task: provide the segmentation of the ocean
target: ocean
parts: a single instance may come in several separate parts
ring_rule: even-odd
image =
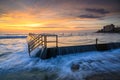
[[[102,52],[95,51],[72,54],[62,56],[58,56],[54,58],[46,59],[48,60],[43,60],[39,58],[35,57],[29,57],[27,47],[26,35],[10,34],[12,35],[5,34],[1,34],[0,37],[0,79],[3,80],[47,80],[90,80],[86,78],[89,77],[91,75],[102,73],[116,72],[117,72],[117,75],[120,75],[119,71],[120,73],[120,47],[119,49],[115,49]],[[80,45],[95,44],[96,37],[98,39],[98,43],[105,43],[116,42],[120,42],[120,34],[110,33],[112,34],[102,33],[92,33],[88,32],[90,33],[59,33],[59,46],[63,46]],[[74,72],[74,71],[71,70],[71,65],[74,63],[81,65],[79,70]],[[49,45],[49,47],[54,46],[53,44],[51,45]],[[116,80],[119,78],[120,79],[118,76]]]

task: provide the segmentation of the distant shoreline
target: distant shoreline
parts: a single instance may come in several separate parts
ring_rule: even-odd
[[[106,32],[98,31],[94,33],[111,33],[112,34],[113,33],[120,34],[120,32]]]
[[[110,24],[110,25],[103,26],[103,28],[102,29],[97,31],[96,33],[120,33],[120,27],[116,27],[114,24]]]

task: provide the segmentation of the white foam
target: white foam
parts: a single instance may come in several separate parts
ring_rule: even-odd
[[[29,54],[34,57],[35,57],[37,53],[41,50],[42,47],[40,46],[36,48]]]
[[[40,58],[30,57],[29,56],[27,50],[27,43],[26,45],[25,41],[17,41],[16,39],[16,44],[14,41],[14,44],[10,44],[13,49],[12,52],[12,54],[10,54],[4,57],[0,57],[0,74],[4,73],[5,72],[14,72],[24,70],[32,70],[34,68],[45,70],[53,71],[57,70],[59,71],[59,75],[58,78],[62,78],[63,79],[69,76],[72,76],[69,78],[79,79],[77,80],[82,80],[85,76],[98,72],[107,72],[108,70],[111,71],[120,71],[120,61],[119,63],[120,55],[120,49],[105,51],[107,52],[99,52],[95,51],[91,52],[86,52],[74,54],[67,55],[61,56],[57,56],[56,58],[52,58],[47,60],[41,60]],[[76,63],[80,65],[80,69],[78,71],[74,72],[71,71],[71,67],[72,63]],[[9,46],[7,45],[3,45],[3,47]],[[9,47],[8,48],[9,50]],[[15,48],[17,49],[14,49]],[[114,61],[111,61],[112,60]]]

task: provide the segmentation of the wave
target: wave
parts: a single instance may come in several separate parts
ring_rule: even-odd
[[[58,80],[63,80],[68,77],[71,79],[73,78],[75,80],[83,80],[83,79],[85,76],[93,74],[97,72],[107,72],[108,70],[113,71],[120,71],[120,62],[119,64],[120,56],[120,49],[115,49],[117,50],[111,50],[104,52],[96,52],[98,51],[88,52],[80,53],[67,55],[61,56],[55,57],[57,58],[53,58],[46,60],[41,60],[40,58],[30,57],[28,56],[27,51],[23,52],[18,52],[10,55],[0,63],[0,72],[1,74],[11,72],[22,71],[29,70],[27,71],[35,70],[40,71],[51,72],[58,71]],[[80,65],[80,69],[76,72],[73,72],[71,69],[71,65],[74,63]],[[79,76],[79,77],[76,76],[80,75]]]
[[[9,35],[11,36],[3,35],[5,36],[0,36],[0,39],[11,39],[22,38],[26,38],[28,36],[15,36],[17,35],[13,36],[15,35]]]
[[[33,57],[29,57],[27,50],[27,44],[25,39],[22,39],[28,37],[25,35],[0,35],[0,72],[0,79],[2,76],[2,74],[10,73],[11,75],[12,71],[14,73],[22,71],[28,72],[31,71],[37,72],[37,70],[39,74],[41,71],[43,75],[45,76],[47,76],[43,74],[45,72],[50,72],[50,74],[57,72],[58,76],[56,77],[58,78],[53,80],[84,80],[85,76],[93,74],[99,72],[107,72],[108,70],[112,72],[113,71],[120,71],[120,47],[119,49],[111,50],[103,52],[99,52],[95,51],[91,52],[86,52],[74,54],[71,54],[62,56],[58,56],[55,58],[48,59],[46,60],[42,60],[39,58]],[[74,62],[80,66],[80,68],[78,71],[74,72],[71,70],[71,66]],[[109,38],[105,40],[110,40],[115,41],[119,39],[119,36],[112,36],[113,39]],[[87,40],[92,38],[90,37],[92,36],[84,37],[85,36],[81,37],[78,41],[82,40],[87,39]],[[63,40],[67,38],[62,37],[61,41],[65,41]],[[67,39],[72,42],[71,38],[68,37]],[[38,80],[40,77],[36,74],[35,74],[35,77],[39,77]],[[75,41],[73,42],[77,42],[77,40],[72,39]],[[105,38],[100,36],[101,40],[103,38]],[[20,77],[17,73],[16,76]],[[34,73],[29,72],[33,75]],[[16,38],[21,38],[19,39],[14,39]],[[42,79],[40,80],[44,80],[46,79]],[[4,76],[3,76],[4,78],[6,77]],[[29,77],[31,76],[26,76]],[[49,79],[52,80],[54,79]],[[6,80],[5,78],[4,80]],[[13,39],[15,40],[12,40]]]

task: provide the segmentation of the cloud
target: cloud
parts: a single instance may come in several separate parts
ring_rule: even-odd
[[[91,12],[101,14],[107,14],[111,12],[101,8],[100,9],[94,8],[86,8],[85,10],[89,12]]]
[[[2,9],[0,9],[0,15],[1,15],[6,12]]]
[[[99,16],[90,14],[87,14],[78,16],[80,18],[89,18],[93,19],[98,18],[102,18],[104,16]]]
[[[37,27],[40,28],[64,28],[62,27]]]
[[[75,28],[79,28],[77,29],[82,28],[87,28],[85,27],[73,27]]]
[[[120,9],[119,4],[120,4],[120,0],[0,0],[0,25],[4,26],[8,26],[5,30],[10,28],[8,27],[14,25],[13,28],[16,28],[17,25],[19,25],[17,28],[19,27],[23,29],[26,27],[25,29],[29,29],[29,27],[31,31],[32,29],[39,30],[46,30],[51,28],[52,29],[57,30],[61,29],[62,31],[63,27],[65,29],[71,30],[69,29],[74,29],[74,27],[75,25],[77,30],[78,29],[80,28],[82,31],[82,28],[90,26],[88,23],[94,23],[90,25],[93,26],[98,22],[98,23],[104,21],[103,23],[119,21],[116,17],[120,13]],[[40,26],[32,25],[30,24],[38,24],[38,23],[42,24]],[[94,20],[96,22],[94,22],[90,20]],[[83,24],[84,23],[86,24]]]

